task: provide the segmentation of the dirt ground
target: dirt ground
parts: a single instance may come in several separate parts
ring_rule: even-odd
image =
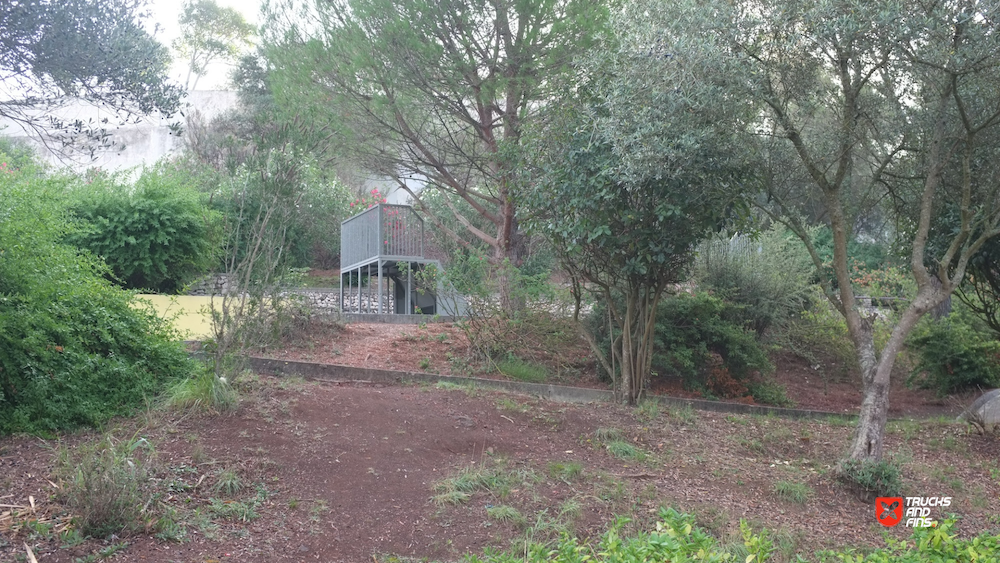
[[[468,365],[468,342],[462,331],[451,323],[429,323],[424,325],[348,324],[342,328],[315,331],[304,335],[293,344],[265,353],[268,357],[301,361],[453,375],[494,378],[503,376],[497,373],[484,373]],[[860,379],[837,365],[813,365],[791,354],[781,354],[776,357],[774,379],[784,387],[797,408],[844,413],[856,413],[861,403]],[[957,416],[972,400],[976,393],[939,397],[931,390],[911,389],[905,385],[907,367],[899,365],[892,380],[890,407],[890,417],[924,416]],[[552,382],[582,387],[607,388],[596,376],[596,364],[582,339],[555,358],[548,357],[540,359],[553,373]],[[680,381],[672,378],[655,379],[650,392],[656,394],[689,397],[700,397],[683,389]]]
[[[778,562],[823,548],[881,545],[883,532],[899,539],[909,534],[900,526],[888,530],[875,522],[873,505],[861,501],[834,480],[830,469],[849,442],[852,428],[843,424],[612,405],[568,405],[480,389],[422,386],[385,387],[249,377],[238,383],[244,398],[237,412],[225,415],[194,415],[154,409],[109,431],[120,440],[142,437],[155,447],[156,513],[169,515],[175,525],[167,528],[151,519],[146,533],[106,540],[76,540],[70,531],[73,516],[61,502],[64,483],[56,469],[59,454],[72,456],[101,434],[89,431],[50,441],[24,436],[0,438],[0,561],[26,560],[26,544],[41,563],[108,560],[161,562],[278,561],[382,562],[403,559],[454,561],[488,547],[512,548],[568,531],[590,537],[600,535],[618,514],[632,517],[634,530],[651,525],[660,506],[671,506],[695,514],[699,523],[725,543],[736,541],[740,518],[773,531],[779,547]],[[1000,440],[969,434],[962,425],[935,420],[891,422],[886,444],[893,457],[903,463],[905,488],[908,495],[952,496],[960,533],[1000,532]],[[351,325],[343,332],[319,333],[276,356],[383,368],[463,373],[461,332],[450,326]],[[854,411],[849,383],[804,382],[813,369],[789,360],[778,375],[800,407]],[[926,394],[907,395],[893,388],[896,411],[925,414],[951,412],[955,405]],[[227,491],[222,480],[226,471],[238,475],[241,488]],[[578,366],[568,364],[563,379],[587,368],[582,357]]]

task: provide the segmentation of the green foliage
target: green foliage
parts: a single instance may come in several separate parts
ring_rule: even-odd
[[[786,388],[773,379],[765,376],[766,377],[755,378],[746,384],[749,395],[752,396],[757,403],[782,407],[792,407],[796,405],[787,395]]]
[[[342,183],[327,177],[307,159],[302,165],[304,180],[301,185],[302,195],[289,227],[290,263],[293,267],[311,267],[325,269],[330,269],[339,265],[340,255],[340,222],[348,217],[350,196],[349,190]]]
[[[526,517],[519,512],[516,508],[506,505],[499,505],[497,506],[488,506],[486,510],[488,517],[499,522],[512,524],[517,527],[524,527],[527,523]]]
[[[780,499],[799,504],[804,504],[813,494],[813,490],[806,483],[798,483],[786,481],[779,481],[775,483],[773,490],[776,496]]]
[[[936,527],[915,528],[909,541],[886,538],[887,546],[867,553],[858,553],[854,550],[839,552],[824,551],[817,554],[819,563],[841,562],[846,563],[914,563],[937,562],[962,563],[997,563],[1000,550],[1000,535],[984,533],[976,537],[962,538],[952,532],[956,522],[953,517],[939,522]]]
[[[440,209],[442,217],[457,216],[459,230],[473,232],[473,222],[484,218],[490,226],[473,236],[493,249],[493,255],[518,260],[524,247],[515,216],[518,205],[511,194],[518,171],[511,154],[519,152],[523,128],[552,97],[553,85],[572,72],[571,59],[602,35],[609,10],[605,4],[574,0],[556,3],[540,0],[493,4],[480,0],[403,2],[398,0],[342,0],[334,2],[310,2],[310,25],[299,25],[289,6],[275,5],[270,17],[274,24],[264,38],[264,52],[272,69],[268,82],[278,106],[296,117],[294,126],[327,135],[326,130],[336,131],[351,156],[385,176],[403,182],[419,176],[430,180],[428,194],[443,190],[473,206],[471,217],[462,216],[463,210]],[[477,99],[484,111],[473,110],[468,101]],[[508,235],[495,236],[498,230],[509,230]]]
[[[984,244],[980,251],[969,262],[966,278],[955,294],[979,319],[983,320],[996,335],[1000,336],[1000,238],[992,238]]]
[[[196,183],[197,177],[175,165],[163,164],[144,170],[134,185],[129,185],[120,176],[99,174],[90,175],[86,184],[75,186],[71,192],[71,211],[85,226],[69,236],[68,241],[103,258],[124,287],[164,293],[176,293],[196,278],[208,272],[216,264],[218,215],[202,204]]]
[[[849,239],[847,243],[847,264],[853,264],[855,269],[867,271],[876,271],[892,265],[888,245],[875,242],[862,242],[855,237]],[[829,226],[823,226],[817,230],[813,236],[813,243],[821,259],[826,263],[831,263],[833,259],[833,234]]]
[[[213,0],[189,0],[184,3],[179,21],[182,36],[173,42],[173,46],[180,56],[187,60],[189,68],[188,76],[185,86],[194,91],[199,77],[205,74],[207,66],[217,60],[232,61],[238,56],[242,48],[248,47],[255,32],[254,26],[247,22],[239,11],[230,7],[221,7]],[[189,81],[192,73],[197,75],[193,84]]]
[[[810,283],[815,273],[815,267],[801,242],[783,227],[776,224],[755,238],[743,237],[717,238],[702,244],[696,263],[696,278],[700,288],[709,290],[729,303],[736,305],[735,317],[747,327],[762,335],[773,325],[784,326],[808,307],[811,296]]]
[[[803,312],[783,329],[772,334],[773,340],[778,346],[795,354],[815,366],[821,366],[829,363],[836,364],[841,375],[846,374],[849,367],[856,365],[856,358],[854,354],[854,346],[849,336],[844,318],[822,295],[821,289],[817,286],[813,286],[812,306]]]
[[[60,450],[57,471],[64,485],[61,491],[68,509],[77,517],[76,521],[82,533],[104,538],[115,534],[120,535],[138,531],[143,528],[154,493],[151,478],[153,446],[143,438],[115,442],[109,435],[106,439],[85,446]]]
[[[554,546],[529,542],[519,554],[490,551],[485,552],[481,558],[475,555],[467,556],[466,563],[582,563],[586,561],[601,561],[609,563],[638,563],[648,561],[699,561],[703,563],[720,563],[733,560],[733,556],[728,552],[709,534],[695,525],[694,517],[669,509],[661,509],[658,521],[653,531],[637,533],[633,536],[623,536],[621,530],[630,520],[620,517],[609,530],[604,533],[596,545],[565,534]],[[745,547],[756,557],[746,559],[747,563],[765,561],[773,549],[765,533],[755,534],[747,526],[743,534]]]
[[[917,363],[907,383],[934,390],[943,395],[972,388],[991,388],[1000,386],[1000,342],[993,338],[995,334],[963,307],[957,307],[949,316],[936,320],[925,316],[906,342],[917,355]]]
[[[752,333],[743,328],[736,318],[738,314],[733,307],[722,300],[706,293],[689,294],[683,293],[663,300],[657,310],[654,341],[653,371],[663,374],[675,374],[684,378],[686,384],[692,388],[705,389],[707,385],[712,353],[717,354],[722,358],[722,366],[739,382],[749,382],[756,373],[769,373],[773,368],[764,350]],[[599,302],[591,317],[591,326],[603,344],[608,342],[608,337],[600,322],[606,314],[603,302]]]
[[[58,150],[71,146],[94,149],[110,144],[110,133],[116,126],[157,110],[167,116],[179,109],[182,90],[168,81],[170,57],[166,48],[156,40],[142,21],[148,14],[142,3],[120,0],[103,1],[68,0],[57,2],[0,2],[0,75],[4,75],[5,91],[10,92],[0,103],[0,116],[20,123],[43,136],[49,146]],[[66,119],[47,109],[64,106],[67,98],[77,98],[101,107],[103,119],[84,120],[73,114]]]
[[[878,460],[860,460],[848,459],[842,461],[839,470],[839,478],[850,486],[855,488],[861,497],[866,500],[871,500],[880,496],[900,496],[902,492],[902,479],[900,465],[894,461],[886,459]]]
[[[167,390],[166,403],[168,407],[180,410],[190,409],[198,411],[231,411],[238,405],[238,395],[226,378],[220,376],[206,366],[202,364],[191,376],[178,381]]]
[[[0,433],[20,431],[42,433],[102,422],[113,416],[128,414],[161,391],[168,380],[192,372],[193,365],[167,322],[157,318],[153,311],[137,306],[131,294],[112,286],[104,277],[110,272],[95,259],[60,241],[74,231],[69,218],[56,203],[64,195],[67,178],[47,177],[29,168],[0,174]]]
[[[647,456],[646,452],[630,443],[621,439],[617,439],[606,443],[605,447],[609,454],[618,459],[626,461],[644,461]]]
[[[546,270],[530,276],[508,262],[493,267],[483,252],[468,250],[454,256],[441,280],[467,299],[466,317],[458,325],[465,334],[476,357],[496,364],[500,371],[513,377],[524,376],[530,381],[547,376],[533,356],[536,350],[559,350],[578,339],[578,334],[566,312],[569,306],[566,294],[549,283],[550,272]],[[510,301],[517,304],[516,308],[505,305],[500,298],[502,287],[507,287]],[[433,275],[423,280],[417,278],[418,286],[434,286],[437,282]],[[445,308],[441,313],[450,314]]]
[[[550,462],[547,467],[549,476],[567,482],[581,477],[583,473],[583,466],[577,462]]]

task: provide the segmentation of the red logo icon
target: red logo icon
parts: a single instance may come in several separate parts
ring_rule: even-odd
[[[876,512],[876,517],[880,524],[887,527],[891,527],[897,525],[902,520],[904,503],[902,497],[879,497],[875,499]]]

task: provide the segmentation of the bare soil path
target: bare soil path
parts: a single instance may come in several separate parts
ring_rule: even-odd
[[[119,440],[142,436],[156,447],[156,514],[170,514],[176,526],[166,529],[151,516],[146,533],[107,540],[74,541],[56,462],[60,453],[74,455],[82,444],[103,438],[92,431],[46,441],[32,437],[0,437],[0,561],[23,561],[26,543],[42,563],[85,561],[211,562],[230,561],[389,561],[393,558],[450,561],[488,547],[506,549],[571,532],[590,538],[601,534],[618,514],[633,518],[632,529],[650,527],[660,506],[671,506],[696,515],[698,522],[725,543],[737,541],[740,518],[774,531],[781,549],[777,562],[824,548],[880,546],[883,532],[900,539],[909,535],[902,527],[887,529],[875,522],[872,505],[860,501],[834,480],[830,469],[848,443],[852,428],[843,424],[612,405],[564,405],[513,394],[447,387],[343,385],[289,379],[249,378],[240,383],[244,399],[235,414],[210,416],[172,413],[155,409],[110,431]],[[1000,440],[967,433],[963,426],[935,420],[891,422],[887,449],[903,465],[906,494],[954,497],[950,511],[960,516],[959,533],[1000,532]],[[443,326],[354,325],[334,334],[317,333],[302,345],[277,352],[290,357],[413,371],[427,357],[426,371],[451,372],[464,345],[456,328]],[[804,385],[813,368],[792,363],[785,370],[793,397],[802,405],[849,410],[848,395]],[[955,406],[927,395],[901,395],[905,409],[946,412]],[[237,473],[243,486],[236,494],[224,493],[221,484],[225,470]]]

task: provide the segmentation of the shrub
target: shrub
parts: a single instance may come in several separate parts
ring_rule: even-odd
[[[785,388],[780,384],[772,379],[765,377],[755,378],[746,385],[749,393],[757,403],[782,407],[793,407],[794,403],[787,395]]]
[[[200,365],[196,371],[189,377],[178,381],[168,389],[166,397],[167,406],[179,410],[191,409],[197,411],[232,411],[238,404],[238,395],[226,378],[219,376],[205,365]]]
[[[947,317],[936,320],[926,316],[909,337],[908,344],[917,354],[917,364],[906,382],[924,388],[933,389],[942,395],[971,388],[981,387],[992,388],[1000,385],[1000,342],[992,338],[992,334],[982,322],[974,317],[963,307],[958,307]]]
[[[881,496],[902,496],[902,483],[901,470],[898,464],[891,460],[883,460],[874,461],[846,460],[842,462],[839,473],[839,478],[851,487],[855,488],[862,499],[869,501]]]
[[[93,175],[86,184],[75,186],[72,192],[71,212],[86,225],[68,237],[70,242],[104,259],[120,283],[126,288],[149,290],[164,293],[175,293],[213,267],[217,258],[217,229],[218,215],[203,205],[193,176],[166,164],[144,170],[133,186],[114,175]]]
[[[774,325],[784,325],[806,308],[810,298],[809,285],[816,270],[803,244],[783,227],[776,225],[753,240],[743,237],[707,241],[700,247],[696,267],[696,279],[700,288],[710,290],[730,303],[736,305],[732,312],[736,320],[761,335]]]
[[[821,290],[818,286],[812,286],[813,296],[811,307],[779,331],[772,332],[771,339],[779,348],[787,350],[804,359],[814,366],[835,365],[840,376],[844,376],[857,362],[854,352],[854,346],[850,338],[844,318],[822,295]]]
[[[501,371],[514,377],[524,373],[533,381],[544,375],[540,369],[524,370],[526,364],[537,364],[542,357],[532,357],[536,351],[558,351],[577,341],[578,333],[567,313],[569,308],[568,296],[549,283],[550,273],[546,270],[530,276],[506,262],[498,266],[491,265],[484,254],[472,251],[464,251],[453,256],[445,273],[425,276],[426,270],[415,276],[420,287],[434,287],[438,282],[434,275],[440,275],[444,284],[452,287],[467,299],[466,316],[458,325],[469,340],[471,351],[479,358],[498,363]],[[511,301],[518,307],[504,306],[499,297],[502,283],[509,283]],[[543,352],[536,354],[563,364],[564,358]],[[446,307],[441,312],[447,314],[455,314]]]
[[[693,295],[683,294],[663,299],[657,310],[654,343],[653,371],[660,374],[675,374],[683,377],[687,387],[711,391],[710,385],[725,394],[745,392],[747,384],[757,372],[769,373],[773,368],[765,352],[752,333],[743,328],[733,317],[733,308],[720,299],[704,292]],[[601,345],[608,346],[610,341],[603,318],[607,315],[605,304],[599,302],[590,317],[590,327]],[[607,379],[607,374],[599,369],[599,375]]]
[[[57,470],[64,484],[61,490],[68,508],[76,517],[81,533],[103,538],[111,535],[135,532],[143,528],[154,491],[150,479],[153,451],[152,445],[143,438],[134,438],[128,441],[115,442],[110,436],[104,440],[75,449],[72,454],[66,449],[61,451]]]
[[[780,499],[799,504],[804,504],[813,494],[813,490],[806,483],[798,483],[786,481],[778,481],[773,488],[775,495]]]
[[[146,398],[158,394],[169,379],[189,373],[194,366],[170,327],[150,310],[135,307],[132,295],[110,284],[104,276],[110,272],[100,262],[59,241],[73,228],[58,204],[70,179],[44,176],[36,170],[26,169],[0,175],[0,433],[19,432],[45,433],[83,425],[94,425],[116,415],[124,415],[143,405]]]

